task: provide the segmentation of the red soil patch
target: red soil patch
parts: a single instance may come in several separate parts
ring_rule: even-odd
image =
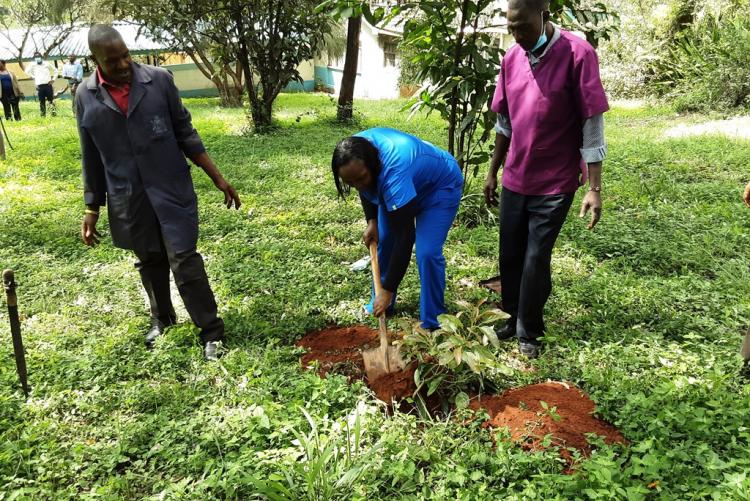
[[[309,334],[297,341],[296,345],[304,347],[313,352],[345,352],[355,350],[364,349],[377,346],[378,340],[378,332],[366,326],[340,327],[334,326],[318,331]]]
[[[484,396],[472,401],[470,407],[476,410],[480,408],[486,409],[491,418],[484,426],[507,429],[512,440],[519,443],[526,450],[543,450],[545,436],[551,435],[551,446],[559,446],[561,456],[572,463],[572,456],[566,448],[577,448],[585,457],[591,454],[591,448],[585,435],[591,433],[601,436],[607,444],[628,443],[617,429],[610,424],[593,416],[595,405],[593,401],[581,391],[573,386],[560,383],[548,382],[509,390],[501,395]],[[547,409],[543,408],[541,402],[547,403]]]
[[[366,382],[379,399],[389,404],[394,400],[399,401],[411,396],[417,388],[414,382],[414,367],[409,367],[402,371],[384,375],[372,382],[368,381],[365,371],[364,362],[361,351],[379,346],[378,332],[366,326],[356,326],[352,327],[330,327],[307,335],[297,342],[296,345],[307,348],[308,352],[301,359],[301,363],[305,368],[311,366],[314,362],[318,362],[318,374],[323,378],[329,373],[341,374],[348,377],[350,381],[361,380]]]
[[[380,400],[390,404],[393,399],[397,402],[412,396],[416,390],[416,385],[414,381],[414,375],[416,366],[413,364],[401,371],[384,375],[369,383],[368,385]]]
[[[366,379],[364,363],[361,350],[376,346],[378,341],[378,332],[365,326],[357,326],[353,327],[331,327],[311,333],[294,343],[309,350],[301,359],[302,367],[310,367],[314,362],[318,362],[318,375],[324,377],[329,373],[341,374],[347,376],[350,381]]]
[[[483,426],[497,428],[507,428],[513,441],[520,443],[525,450],[535,451],[545,449],[545,439],[548,435],[551,439],[547,446],[558,446],[562,457],[572,464],[573,458],[568,448],[576,448],[585,456],[591,455],[591,448],[585,435],[592,433],[603,437],[605,443],[628,443],[615,427],[593,416],[595,405],[591,399],[577,388],[561,383],[548,382],[509,390],[501,395],[486,395],[472,400],[470,407],[475,410],[485,409],[491,417]],[[309,350],[300,360],[304,368],[318,362],[318,374],[323,377],[330,373],[346,375],[350,381],[362,380],[367,384],[379,399],[389,404],[401,401],[413,395],[416,389],[414,378],[415,364],[411,365],[402,371],[382,376],[374,381],[367,380],[361,351],[378,346],[378,332],[365,326],[344,327],[332,327],[309,334],[295,344]],[[434,394],[427,402],[428,408],[434,411],[441,408],[441,403]],[[405,402],[400,408],[408,412]],[[543,408],[541,402],[546,402],[547,409]]]

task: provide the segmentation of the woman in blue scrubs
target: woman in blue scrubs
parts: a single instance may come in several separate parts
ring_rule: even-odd
[[[381,269],[383,290],[380,296],[374,297],[366,308],[376,317],[392,311],[398,287],[404,276],[410,260],[413,246],[416,242],[416,256],[421,285],[420,312],[422,327],[432,330],[439,327],[437,316],[445,312],[445,259],[443,255],[443,246],[456,215],[462,193],[463,175],[455,159],[448,153],[414,136],[389,128],[373,128],[344,139],[336,146],[332,160],[332,171],[338,193],[343,198],[354,188],[358,191],[367,222],[363,238],[366,247],[373,241],[378,242],[378,257]]]

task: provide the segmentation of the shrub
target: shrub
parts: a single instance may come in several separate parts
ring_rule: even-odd
[[[750,107],[750,53],[746,50],[750,45],[750,1],[744,7],[730,13],[712,15],[706,13],[689,28],[678,35],[673,45],[666,51],[665,56],[657,60],[653,66],[656,76],[653,85],[660,93],[674,100],[674,106],[679,111],[725,110]]]
[[[418,408],[424,416],[428,413],[423,397],[439,396],[442,402],[454,403],[459,408],[469,405],[467,391],[476,392],[483,392],[488,382],[486,376],[494,372],[508,375],[512,374],[512,369],[500,360],[497,354],[500,344],[494,330],[495,323],[510,317],[505,312],[494,308],[483,308],[484,300],[475,305],[462,301],[458,303],[462,310],[455,315],[443,314],[438,317],[440,328],[431,332],[413,324],[403,326],[406,333],[402,342],[402,347],[408,358],[415,359],[418,365],[414,375],[417,386],[415,397]]]

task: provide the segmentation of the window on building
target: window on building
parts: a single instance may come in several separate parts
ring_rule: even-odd
[[[395,67],[397,63],[398,39],[393,37],[383,38],[383,44],[382,42],[384,58],[383,65],[386,67]]]

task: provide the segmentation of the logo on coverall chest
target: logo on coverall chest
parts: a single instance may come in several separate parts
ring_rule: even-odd
[[[156,114],[150,121],[152,132],[152,136],[157,137],[165,135],[168,131],[168,128],[166,122],[162,116]]]

